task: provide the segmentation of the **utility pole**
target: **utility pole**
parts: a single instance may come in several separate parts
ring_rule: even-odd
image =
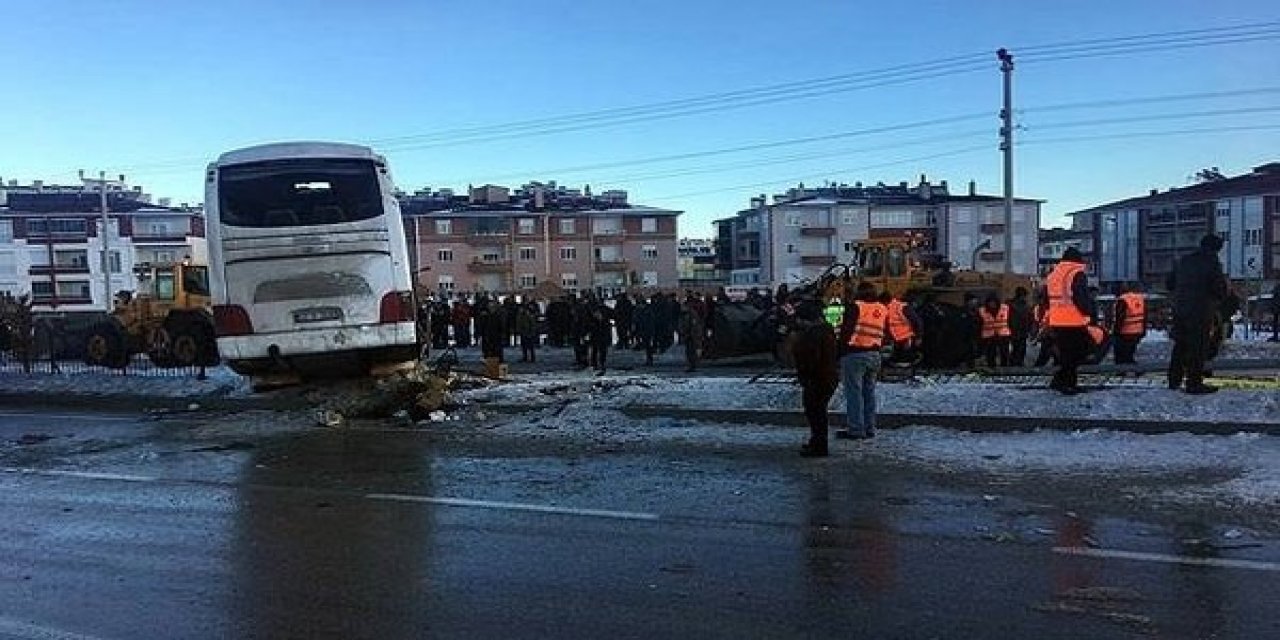
[[[1013,273],[1012,248],[1013,216],[1013,126],[1012,91],[1012,73],[1014,68],[1013,57],[1006,49],[1000,48],[996,54],[1001,64],[1000,68],[1003,78],[1003,105],[1000,115],[1002,123],[1001,128],[1001,143],[1000,148],[1003,153],[1004,239],[1003,245],[1004,273]]]
[[[113,309],[110,278],[109,241],[109,210],[107,192],[107,181],[105,171],[100,171],[97,181],[100,199],[101,228],[100,239],[101,245],[100,264],[102,271],[105,310],[109,312]],[[87,182],[93,182],[93,180],[85,180],[83,170],[79,172],[81,179]],[[119,180],[123,182],[125,176],[121,175]]]

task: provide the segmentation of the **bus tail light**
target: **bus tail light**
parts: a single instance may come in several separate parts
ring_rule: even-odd
[[[213,312],[217,336],[236,336],[253,334],[252,323],[247,312],[241,305],[214,305]]]
[[[413,301],[412,291],[395,291],[385,294],[381,300],[379,323],[392,323],[414,321],[416,316]]]

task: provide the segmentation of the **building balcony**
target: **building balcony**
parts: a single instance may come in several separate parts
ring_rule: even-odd
[[[806,266],[815,266],[826,267],[835,264],[836,258],[834,255],[805,255],[800,258],[801,265]]]
[[[505,245],[511,241],[511,237],[509,233],[503,232],[480,232],[470,234],[466,236],[466,243],[474,245],[486,245],[501,244]]]
[[[604,245],[619,245],[624,243],[627,239],[627,235],[621,232],[615,233],[597,234],[592,236],[592,240],[595,244]]]
[[[985,252],[980,252],[978,256],[980,260],[990,262],[1004,262],[1004,252],[1000,251],[987,251]]]
[[[509,272],[512,268],[512,264],[510,260],[486,260],[476,259],[468,264],[468,268],[471,272],[478,273],[504,273]]]
[[[594,263],[595,267],[599,271],[624,271],[628,270],[630,265],[629,261],[619,258],[597,258]]]
[[[1005,227],[1003,223],[984,223],[979,226],[979,231],[984,234],[1003,234],[1005,230]]]
[[[91,298],[78,296],[62,296],[40,295],[35,295],[32,299],[32,305],[45,306],[84,305],[94,304]]]
[[[35,265],[30,267],[28,271],[29,275],[49,275],[54,273],[61,274],[86,274],[90,273],[90,268],[86,265],[78,265],[68,264],[66,265]]]
[[[28,245],[42,245],[51,243],[56,244],[83,244],[88,242],[89,237],[87,233],[60,233],[56,232],[51,235],[41,232],[28,232],[26,238]]]
[[[188,241],[186,235],[177,233],[161,234],[152,234],[148,233],[142,234],[135,233],[132,237],[134,244],[184,244]]]
[[[819,227],[805,227],[801,228],[800,233],[801,236],[814,237],[833,237],[836,233],[836,229],[832,227],[817,226]]]

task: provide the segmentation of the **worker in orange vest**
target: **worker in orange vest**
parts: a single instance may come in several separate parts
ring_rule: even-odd
[[[893,296],[886,290],[879,296],[879,302],[885,306],[888,312],[888,336],[894,349],[890,360],[897,362],[908,362],[912,360],[919,341],[921,322],[919,317],[911,306]]]
[[[1056,357],[1054,351],[1051,332],[1048,330],[1047,317],[1048,308],[1047,297],[1043,287],[1039,287],[1035,294],[1035,303],[1032,308],[1034,326],[1032,333],[1035,342],[1040,345],[1033,367],[1042,367],[1046,365],[1052,360],[1056,363]]]
[[[1088,327],[1094,314],[1093,303],[1090,296],[1083,257],[1079,250],[1072,247],[1065,251],[1060,262],[1046,278],[1045,291],[1048,301],[1046,320],[1056,349],[1059,367],[1049,387],[1066,395],[1074,395],[1083,391],[1078,385],[1077,368],[1087,357],[1093,346]]]
[[[1136,284],[1130,284],[1117,299],[1114,307],[1112,331],[1115,342],[1114,360],[1116,364],[1136,364],[1135,355],[1138,345],[1145,335],[1146,325],[1145,299]]]
[[[862,281],[857,288],[856,299],[846,304],[846,311],[839,338],[841,350],[840,369],[846,404],[846,429],[836,432],[836,437],[846,439],[869,439],[875,435],[875,415],[876,411],[875,384],[881,364],[881,349],[886,342],[888,331],[888,309],[878,301],[874,285]]]
[[[1010,345],[1012,333],[1009,325],[1010,315],[1010,306],[1003,303],[994,291],[985,298],[983,306],[979,311],[979,316],[981,320],[980,339],[985,356],[987,366],[993,368],[997,366],[1003,367],[1008,366]]]

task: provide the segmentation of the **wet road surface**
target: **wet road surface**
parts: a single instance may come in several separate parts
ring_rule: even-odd
[[[971,486],[892,468],[852,468],[836,460],[814,464],[783,454],[608,448],[557,442],[492,442],[451,432],[326,432],[270,414],[153,420],[127,415],[55,414],[0,410],[0,509],[0,637],[34,638],[791,637],[1077,637],[1263,638],[1280,634],[1275,587],[1280,576],[1280,554],[1269,537],[1235,548],[1192,548],[1189,541],[1211,538],[1224,523],[1196,514],[1145,521],[1072,491],[991,498],[978,480]]]

